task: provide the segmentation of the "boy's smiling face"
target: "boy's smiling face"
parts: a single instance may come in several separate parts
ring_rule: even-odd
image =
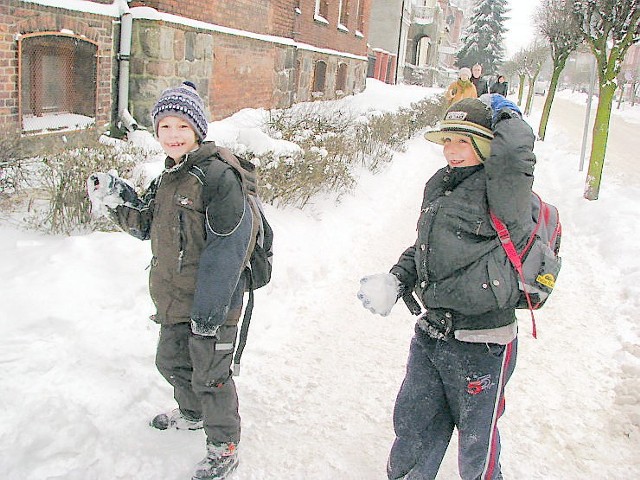
[[[448,132],[443,135],[444,143],[443,153],[450,167],[454,168],[459,167],[464,167],[473,166],[481,164],[480,159],[471,142],[471,138],[465,135],[462,135]]]
[[[168,116],[161,119],[158,123],[158,128],[157,132],[158,140],[165,153],[170,157],[177,162],[186,154],[198,148],[196,133],[188,122],[180,117],[172,116]]]

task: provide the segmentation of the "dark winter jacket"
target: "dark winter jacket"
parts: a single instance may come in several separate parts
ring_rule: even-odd
[[[508,92],[508,83],[506,82],[502,82],[502,83],[495,81],[497,82],[493,83],[490,89],[490,93],[497,93],[501,95],[506,97]]]
[[[534,135],[528,124],[519,118],[509,118],[498,123],[495,128],[491,155],[483,165],[458,168],[443,167],[426,183],[416,242],[403,253],[391,272],[396,275],[407,290],[414,290],[428,311],[427,315],[440,323],[445,318],[453,324],[453,330],[474,330],[491,329],[511,324],[515,321],[515,304],[518,297],[517,278],[506,256],[490,220],[489,208],[507,225],[518,248],[523,248],[531,228],[531,191],[535,158],[533,153]]]
[[[167,157],[164,172],[154,180],[141,200],[119,206],[110,214],[122,229],[140,239],[150,239],[152,254],[149,282],[151,296],[157,309],[155,320],[161,324],[173,324],[191,321],[194,333],[211,334],[219,324],[238,322],[243,296],[237,292],[245,290],[243,272],[251,239],[252,219],[240,182],[234,170],[217,157],[215,143],[204,143],[199,149],[186,155],[183,161],[176,165],[173,159]]]
[[[487,81],[482,77],[475,78],[477,77],[472,76],[470,80],[474,85],[476,89],[478,98],[480,95],[484,94],[489,93]]]

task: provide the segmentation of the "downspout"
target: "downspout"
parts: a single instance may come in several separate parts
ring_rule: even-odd
[[[132,33],[133,18],[128,6],[126,0],[121,0],[122,8],[120,35],[120,45],[117,59],[119,63],[118,76],[118,112],[119,126],[126,128],[130,132],[138,129],[138,125],[136,121],[128,110],[129,94],[129,80]]]
[[[397,51],[396,66],[394,80],[394,84],[397,84],[398,80],[398,73],[400,66],[400,60],[402,41],[404,21],[405,0],[402,1],[400,20],[399,30],[398,43]]]

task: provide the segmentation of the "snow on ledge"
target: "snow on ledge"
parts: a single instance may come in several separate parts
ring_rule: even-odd
[[[22,0],[23,3],[29,3],[38,5],[88,13],[113,17],[120,17],[122,10],[128,9],[126,0],[114,0],[111,5],[100,4],[84,0]]]
[[[84,129],[96,123],[94,118],[72,113],[56,113],[54,114],[46,114],[41,116],[23,115],[23,133],[27,134],[46,133]]]
[[[295,47],[299,49],[360,60],[366,61],[368,57],[315,46],[304,43],[297,42],[290,38],[264,34],[260,34],[195,20],[171,14],[161,12],[149,7],[135,7],[130,10],[134,19],[141,19],[162,21],[220,33],[254,39],[266,42]]]
[[[145,6],[129,8],[125,0],[114,0],[111,5],[99,4],[84,0],[22,0],[23,2],[75,11],[115,17],[120,17],[123,11],[129,11],[134,19],[142,19],[160,21],[189,26],[200,29],[273,43],[295,47],[299,49],[360,60],[367,61],[367,57],[331,49],[316,47],[312,45],[297,42],[289,38],[255,33],[208,23],[158,11],[150,7]],[[329,23],[326,19],[317,15],[313,18],[319,22]]]

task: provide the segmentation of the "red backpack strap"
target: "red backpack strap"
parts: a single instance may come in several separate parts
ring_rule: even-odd
[[[491,219],[500,240],[502,246],[506,254],[519,276],[522,283],[524,292],[532,319],[532,336],[537,339],[537,332],[535,319],[531,300],[529,294],[526,290],[526,283],[523,272],[521,259],[510,236],[510,234],[505,224],[491,211],[489,211]]]

